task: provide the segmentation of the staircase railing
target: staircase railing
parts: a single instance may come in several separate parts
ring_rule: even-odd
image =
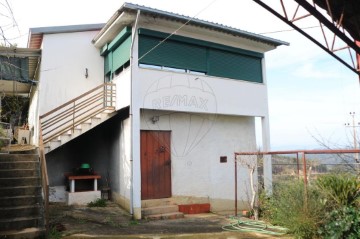
[[[49,183],[47,169],[46,160],[45,156],[43,139],[41,126],[40,125],[39,144],[39,152],[41,171],[41,180],[43,193],[44,205],[44,220],[46,231],[48,234],[49,228]]]
[[[74,132],[76,127],[93,117],[107,110],[111,111],[115,110],[115,102],[116,98],[115,83],[105,83],[71,100],[52,110],[51,111],[40,116],[40,122],[43,133],[43,143],[45,144],[65,133],[70,131]]]

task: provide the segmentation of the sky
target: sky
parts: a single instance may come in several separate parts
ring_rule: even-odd
[[[214,22],[289,42],[291,46],[282,46],[265,54],[266,64],[266,73],[268,86],[271,144],[272,150],[303,149],[311,149],[320,148],[322,143],[334,148],[339,148],[352,145],[353,128],[345,127],[344,123],[353,123],[349,112],[355,112],[355,123],[360,122],[360,104],[359,80],[358,76],[317,46],[291,28],[251,0],[234,1],[230,0],[183,0],[179,1],[151,0],[133,0],[129,2]],[[64,0],[60,1],[50,0],[0,0],[0,24],[6,37],[12,44],[16,44],[20,47],[26,47],[29,29],[33,27],[70,25],[98,23],[105,23],[125,1],[118,0]],[[316,22],[307,19],[300,23],[300,27],[308,27],[317,26]],[[321,38],[319,28],[310,28],[305,31]],[[278,0],[272,0],[267,3],[279,8]],[[286,4],[294,9],[291,0],[286,0]],[[10,4],[14,19],[8,11],[8,4]]]

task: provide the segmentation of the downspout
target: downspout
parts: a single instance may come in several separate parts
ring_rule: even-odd
[[[138,19],[140,15],[140,10],[138,10],[137,13],[135,22],[134,27],[134,33],[132,37],[130,52],[130,67],[131,65],[130,72],[130,105],[129,109],[130,125],[131,130],[130,137],[130,163],[131,171],[130,169],[131,174],[130,179],[130,214],[133,215],[134,213],[134,207],[133,196],[134,192],[133,181],[133,129],[133,99],[133,50],[135,38],[137,33],[137,29]]]

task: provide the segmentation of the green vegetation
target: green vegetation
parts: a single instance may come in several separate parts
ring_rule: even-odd
[[[98,198],[100,199],[96,199],[96,200],[91,202],[86,205],[89,207],[106,207],[107,205],[106,199],[104,199]]]
[[[355,176],[346,174],[340,174],[336,175],[332,174],[330,175],[326,175],[321,177],[317,179],[316,184],[317,188],[321,191],[328,207],[331,209],[337,209],[343,206],[354,206],[359,205],[360,201],[360,182]]]
[[[61,232],[58,231],[56,227],[53,227],[49,229],[48,234],[48,238],[51,239],[60,239],[62,237]]]
[[[326,214],[326,222],[322,225],[318,231],[322,238],[339,238],[356,239],[360,238],[360,212],[359,208],[354,207],[350,206],[350,207],[345,206],[345,207],[331,211],[331,212]]]
[[[263,217],[273,224],[285,227],[289,229],[289,233],[294,234],[295,238],[301,238],[308,239],[316,237],[319,222],[322,220],[322,216],[325,212],[324,208],[321,204],[319,205],[320,196],[315,189],[309,188],[306,197],[305,189],[302,182],[295,181],[297,182],[287,182],[279,184],[274,187],[273,194],[270,198],[265,198],[261,203]]]
[[[4,130],[2,125],[0,125],[0,151],[2,147],[6,144],[3,138],[4,137],[6,137],[6,133],[5,130]]]
[[[360,238],[360,179],[354,176],[346,174],[340,174],[336,175],[327,175],[317,178],[312,185],[309,185],[305,188],[302,182],[298,181],[286,182],[278,182],[274,187],[273,193],[271,197],[260,196],[261,216],[265,219],[276,225],[285,227],[297,238],[330,238],[334,239],[347,238]]]

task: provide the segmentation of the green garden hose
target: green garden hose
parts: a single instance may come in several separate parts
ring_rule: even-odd
[[[223,230],[234,232],[253,232],[271,235],[279,235],[279,236],[283,235],[287,233],[288,229],[282,227],[269,225],[262,221],[243,220],[236,218],[232,218],[234,222],[231,223],[222,227]]]

